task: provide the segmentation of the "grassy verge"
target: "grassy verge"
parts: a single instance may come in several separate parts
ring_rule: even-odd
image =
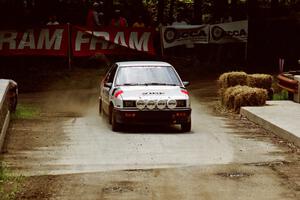
[[[289,99],[288,92],[289,91],[283,90],[280,91],[276,93],[274,93],[272,101],[273,100],[288,100]]]
[[[0,161],[0,200],[11,200],[16,199],[16,194],[19,192],[20,188],[20,184],[23,178],[22,176],[13,176],[5,166],[3,162]]]
[[[12,114],[12,119],[33,119],[39,116],[40,114],[40,109],[34,106],[25,104],[18,104],[16,112]]]
[[[289,96],[288,91],[285,90],[278,86],[278,78],[277,80],[276,76],[274,76],[273,79],[274,80],[272,86],[272,87],[274,91],[273,97],[272,100],[288,100],[289,98]]]

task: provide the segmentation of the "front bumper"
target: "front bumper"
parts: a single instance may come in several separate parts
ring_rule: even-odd
[[[143,111],[135,109],[122,109],[114,108],[113,112],[114,112],[115,119],[117,123],[128,124],[180,124],[187,123],[191,121],[191,108],[185,108],[169,110],[147,110]]]

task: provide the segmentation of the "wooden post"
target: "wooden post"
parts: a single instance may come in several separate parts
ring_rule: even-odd
[[[69,23],[67,23],[67,27],[68,43],[68,66],[69,70],[72,70],[72,43],[71,45],[72,40],[71,37],[72,39],[71,30],[71,24]]]
[[[160,37],[159,35],[160,39],[160,42],[161,46],[160,44],[161,50],[161,55],[163,58],[164,54],[164,50],[163,37],[164,37],[163,34],[162,30],[163,26],[159,27],[159,29]]]

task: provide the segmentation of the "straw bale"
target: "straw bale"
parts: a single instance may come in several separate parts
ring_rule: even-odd
[[[241,106],[260,106],[264,105],[268,97],[268,94],[266,90],[265,89],[257,88],[248,88],[248,89],[236,95],[234,99],[234,107],[233,109],[237,112],[239,112]]]
[[[228,108],[228,109],[232,109],[239,113],[240,106],[260,106],[264,105],[268,97],[268,95],[267,90],[259,88],[254,88],[247,86],[234,86],[236,87],[231,87],[227,89],[224,93],[223,100],[222,104]]]
[[[273,78],[271,75],[265,74],[250,74],[252,75],[248,75],[247,80],[247,85],[251,87],[261,88],[269,90],[272,86]]]
[[[228,108],[233,109],[234,107],[234,102],[235,96],[239,95],[238,94],[243,92],[243,91],[248,89],[250,87],[246,86],[242,86],[238,85],[239,86],[230,87],[225,90],[223,100],[223,105],[224,105]]]
[[[247,74],[244,72],[229,72],[221,74],[218,80],[220,88],[226,88],[231,87],[239,85],[246,85],[247,83]]]

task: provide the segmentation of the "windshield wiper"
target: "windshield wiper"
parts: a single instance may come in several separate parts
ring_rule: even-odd
[[[176,84],[168,83],[158,83],[154,82],[152,83],[145,83],[144,85],[148,86],[149,85],[158,85],[171,86],[176,86]]]
[[[144,84],[134,83],[126,83],[117,85],[118,86],[133,86],[142,85]]]

